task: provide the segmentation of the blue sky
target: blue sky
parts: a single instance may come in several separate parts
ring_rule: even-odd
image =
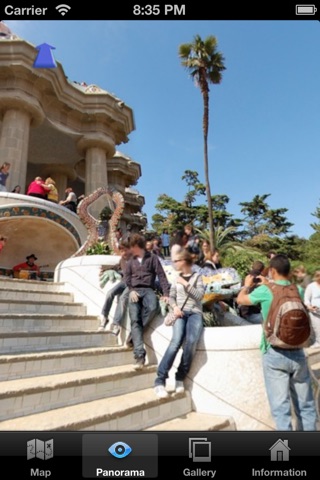
[[[209,162],[212,194],[226,194],[231,198],[227,209],[236,216],[241,216],[239,202],[249,201],[257,194],[271,194],[268,200],[271,208],[288,208],[287,217],[294,225],[290,233],[307,238],[314,232],[309,224],[315,220],[311,214],[320,203],[320,23],[316,21],[297,20],[293,21],[156,21],[152,20],[132,21],[6,21],[7,25],[17,34],[36,46],[45,42],[55,46],[54,57],[63,67],[69,79],[98,85],[119,97],[134,110],[136,130],[130,134],[128,143],[116,148],[141,164],[142,175],[136,187],[145,198],[146,204],[144,208],[150,226],[158,196],[165,193],[181,201],[187,189],[181,178],[186,169],[197,170],[203,182],[203,170],[202,96],[181,65],[178,55],[178,48],[181,43],[191,42],[197,33],[203,38],[213,34],[218,39],[218,50],[224,55],[226,68],[221,85],[212,85],[210,93]]]

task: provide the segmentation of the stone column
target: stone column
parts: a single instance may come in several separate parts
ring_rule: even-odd
[[[0,153],[1,163],[5,162],[9,162],[11,165],[7,182],[7,188],[10,192],[14,186],[19,184],[22,188],[22,193],[24,193],[26,178],[27,165],[29,142],[31,115],[25,111],[13,110],[7,110],[4,115],[0,143]]]
[[[91,147],[86,150],[86,154],[85,158],[86,162],[85,190],[85,196],[91,193],[95,190],[100,187],[105,187],[108,185],[107,170],[107,160],[106,153],[104,149],[99,147]]]
[[[13,97],[11,93],[3,92],[1,104],[2,116],[2,126],[0,140],[0,154],[1,164],[8,161],[11,165],[7,182],[7,188],[9,192],[14,186],[19,184],[22,189],[21,193],[25,193],[30,129],[31,125],[36,126],[40,125],[44,117],[42,110],[37,99],[29,97],[26,93],[17,91]]]
[[[68,179],[67,175],[60,172],[59,173],[55,172],[53,172],[53,177],[58,191],[58,195],[59,201],[61,200],[65,200],[65,191],[67,187]]]
[[[85,195],[87,196],[94,192],[97,188],[108,186],[107,167],[107,158],[111,158],[115,152],[115,140],[106,134],[100,134],[88,134],[81,138],[78,143],[78,147],[81,154],[85,156],[86,167],[85,168]],[[90,213],[96,218],[98,218],[101,211],[108,203],[106,198],[101,198],[94,203],[90,209]]]

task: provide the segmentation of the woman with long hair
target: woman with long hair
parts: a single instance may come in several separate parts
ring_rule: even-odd
[[[174,262],[176,255],[182,251],[186,247],[188,239],[187,234],[183,231],[185,230],[180,230],[176,231],[172,239],[170,248],[171,256],[171,260]]]
[[[158,367],[154,387],[156,395],[160,398],[166,398],[168,395],[165,385],[171,368],[180,348],[183,343],[183,351],[179,365],[175,375],[175,392],[184,392],[184,381],[190,369],[196,350],[197,345],[203,331],[202,304],[202,300],[205,290],[201,275],[192,270],[193,261],[192,257],[188,251],[183,248],[176,256],[174,261],[179,274],[172,282],[170,290],[169,301],[176,319],[173,327],[171,341]]]

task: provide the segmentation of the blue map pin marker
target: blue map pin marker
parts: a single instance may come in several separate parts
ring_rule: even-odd
[[[37,46],[38,53],[33,65],[34,68],[56,68],[57,66],[51,50],[55,49],[55,47],[49,45],[49,44],[44,43],[42,44]]]

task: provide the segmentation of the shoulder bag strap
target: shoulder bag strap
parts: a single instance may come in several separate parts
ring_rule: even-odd
[[[188,292],[186,297],[181,307],[180,306],[180,310],[183,310],[184,306],[185,306],[190,295],[190,292]],[[192,278],[194,274],[194,271],[190,277],[188,284],[191,286],[195,286],[194,285],[196,281],[197,277],[195,277],[194,281],[193,279],[193,283],[190,283],[190,281]]]

